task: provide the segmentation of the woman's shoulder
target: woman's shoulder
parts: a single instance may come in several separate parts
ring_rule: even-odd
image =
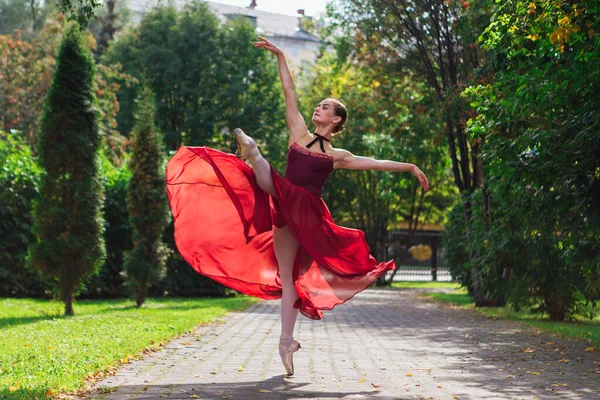
[[[340,148],[336,148],[332,147],[332,151],[331,155],[333,156],[334,165],[334,169],[340,168],[344,168],[343,167],[344,162],[348,160],[348,158],[352,157],[353,155],[352,153],[344,149]]]

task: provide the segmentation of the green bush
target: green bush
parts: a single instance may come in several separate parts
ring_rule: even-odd
[[[125,161],[120,167],[115,167],[107,158],[103,156],[102,165],[104,180],[104,224],[105,228],[104,237],[106,249],[106,259],[99,272],[88,281],[82,295],[85,297],[106,298],[127,297],[122,278],[124,252],[132,247],[131,230],[127,208],[127,187],[131,174]]]
[[[27,270],[24,265],[28,246],[34,239],[31,230],[34,222],[32,214],[32,201],[37,195],[41,172],[33,157],[31,150],[19,136],[18,132],[14,131],[9,133],[0,131],[0,179],[0,297],[24,296],[40,297],[49,295],[49,285],[36,272]]]

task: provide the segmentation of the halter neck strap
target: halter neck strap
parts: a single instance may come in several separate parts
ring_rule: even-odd
[[[313,133],[316,137],[309,143],[306,145],[306,148],[310,148],[315,142],[319,141],[320,147],[323,153],[326,153],[324,146],[324,141],[330,142],[330,139],[328,139],[325,137],[315,132],[316,133]]]

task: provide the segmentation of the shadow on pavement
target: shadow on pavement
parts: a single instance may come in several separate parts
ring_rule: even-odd
[[[304,390],[303,387],[310,386],[310,382],[293,382],[293,378],[288,380],[282,374],[262,381],[254,381],[230,383],[189,384],[167,385],[150,385],[146,386],[134,385],[123,385],[118,388],[118,398],[126,398],[150,400],[155,399],[185,399],[196,398],[210,400],[220,400],[224,399],[241,400],[258,399],[262,400],[307,398],[312,399],[354,399],[371,397],[381,400],[395,400],[399,398],[379,395],[374,391],[326,391]],[[109,399],[116,398],[107,393],[102,396],[95,392],[91,396]]]

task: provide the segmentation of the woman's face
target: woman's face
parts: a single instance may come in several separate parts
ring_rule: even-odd
[[[319,104],[315,109],[312,118],[313,123],[316,125],[329,125],[331,124],[335,125],[341,121],[341,117],[335,115],[334,110],[334,105],[332,101],[323,100]]]

